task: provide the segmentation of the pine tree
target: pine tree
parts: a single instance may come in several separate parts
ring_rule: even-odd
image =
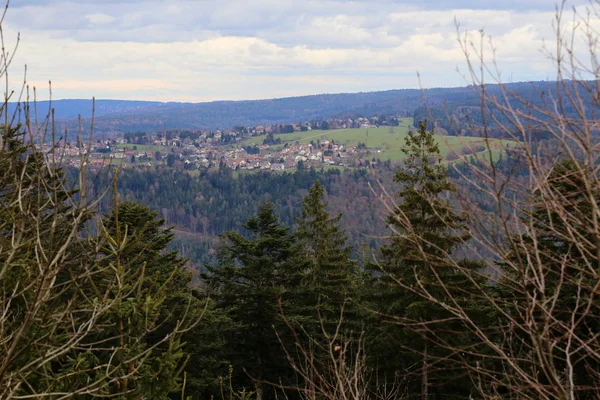
[[[464,216],[454,210],[447,196],[454,188],[447,178],[447,173],[433,131],[428,131],[426,122],[421,121],[416,132],[408,132],[403,150],[405,157],[403,168],[397,171],[394,181],[402,185],[397,197],[402,199],[388,219],[388,223],[393,231],[388,243],[381,248],[382,259],[380,265],[369,267],[375,270],[371,301],[382,316],[377,319],[378,326],[370,335],[370,347],[374,360],[386,380],[393,380],[400,376],[407,381],[410,393],[425,398],[447,398],[451,393],[457,398],[469,398],[469,383],[461,370],[453,370],[451,351],[431,344],[437,342],[454,343],[455,348],[469,343],[468,334],[461,335],[461,329],[440,306],[426,300],[412,289],[422,287],[437,299],[443,301],[447,294],[438,282],[454,291],[453,296],[466,304],[472,301],[469,295],[470,279],[452,267],[449,257],[457,247],[469,238],[464,233]],[[474,271],[481,265],[463,259],[462,264]],[[474,313],[477,306],[473,303]]]
[[[266,203],[260,207],[257,215],[249,220],[244,226],[248,233],[248,238],[234,232],[229,232],[224,235],[224,242],[218,253],[218,263],[214,266],[207,266],[209,273],[203,275],[208,285],[213,288],[218,307],[224,311],[233,322],[232,326],[225,334],[225,347],[234,371],[233,381],[238,385],[252,385],[244,371],[256,380],[255,390],[260,398],[272,398],[272,393],[264,382],[278,383],[287,381],[291,376],[280,341],[277,334],[286,330],[280,316],[282,312],[287,315],[292,292],[291,288],[298,284],[293,257],[295,251],[294,242],[288,228],[281,225],[276,217],[271,203]]]
[[[331,218],[327,210],[327,204],[324,200],[325,191],[323,186],[318,180],[310,189],[308,194],[302,201],[301,217],[297,219],[297,229],[295,236],[299,245],[299,252],[298,256],[304,258],[307,264],[307,268],[304,273],[302,286],[307,306],[318,312],[312,316],[316,322],[320,317],[327,320],[328,324],[336,325],[340,318],[351,319],[356,317],[356,312],[349,311],[356,308],[352,303],[357,300],[360,278],[356,264],[351,258],[352,247],[346,244],[347,239],[343,230],[339,225],[341,214]],[[340,315],[344,311],[345,316]]]
[[[63,396],[66,392],[74,398],[102,397],[127,399],[140,398],[162,398],[179,387],[178,378],[183,357],[180,332],[166,332],[159,344],[164,347],[159,355],[146,341],[149,331],[161,323],[160,312],[165,293],[156,285],[144,285],[144,268],[140,265],[128,265],[118,254],[127,252],[129,243],[126,236],[111,233],[99,226],[100,235],[95,235],[85,226],[95,214],[97,199],[80,192],[68,182],[62,171],[51,161],[52,149],[47,155],[39,152],[35,143],[25,142],[20,127],[3,127],[0,154],[0,273],[2,289],[0,293],[0,336],[4,351],[0,352],[0,398],[44,396],[50,398]]]
[[[198,291],[192,288],[192,272],[186,268],[187,260],[180,257],[177,251],[167,250],[174,237],[171,228],[165,227],[165,219],[159,219],[157,212],[144,205],[129,201],[119,203],[104,219],[105,226],[111,235],[116,235],[117,225],[121,233],[127,234],[128,244],[119,255],[121,262],[129,266],[134,266],[139,270],[144,269],[146,287],[158,287],[164,294],[159,316],[161,323],[147,337],[147,344],[156,344],[170,331],[185,319],[189,324],[199,322],[181,337],[186,344],[183,349],[188,357],[184,370],[186,374],[186,393],[200,395],[212,390],[214,395],[217,389],[219,373],[227,366],[225,361],[220,358],[222,343],[218,330],[228,323],[227,319],[216,311],[213,304],[206,305],[206,301]],[[211,359],[210,369],[203,365],[204,359]],[[162,377],[166,381],[171,377]],[[160,346],[155,352],[162,350]]]

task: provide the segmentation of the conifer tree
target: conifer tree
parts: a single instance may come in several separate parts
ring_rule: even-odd
[[[296,218],[297,229],[293,236],[297,242],[295,256],[296,267],[300,266],[300,284],[294,288],[294,302],[287,320],[294,323],[288,326],[294,335],[296,352],[287,351],[292,363],[300,378],[301,391],[306,391],[309,397],[315,395],[314,391],[326,393],[328,388],[349,385],[349,381],[344,381],[345,375],[363,378],[360,368],[352,369],[363,361],[360,354],[363,325],[364,322],[358,304],[362,281],[355,261],[351,259],[352,247],[348,245],[344,230],[340,226],[341,214],[331,217],[327,210],[327,203],[324,199],[325,190],[321,182],[317,181],[302,200],[301,216]],[[347,396],[347,390],[341,389],[344,394],[338,392],[335,396]]]
[[[165,227],[165,219],[159,219],[157,212],[144,205],[129,201],[118,203],[109,214],[105,216],[104,223],[109,233],[115,236],[117,228],[128,236],[128,244],[118,256],[126,265],[135,266],[139,271],[143,268],[145,276],[145,286],[160,288],[164,294],[159,317],[161,324],[148,335],[147,343],[156,344],[184,318],[194,325],[181,338],[186,344],[183,349],[187,356],[185,370],[186,374],[186,393],[209,395],[208,391],[216,392],[218,384],[218,375],[227,364],[220,358],[222,343],[218,330],[227,323],[226,319],[217,312],[212,304],[207,304],[198,291],[192,288],[192,273],[186,267],[187,260],[180,257],[177,251],[169,251],[168,247],[174,236],[171,228]],[[203,358],[211,360],[210,369],[203,365]],[[159,347],[156,352],[163,350]]]
[[[229,232],[224,235],[224,242],[218,253],[218,263],[214,266],[207,266],[209,273],[203,275],[207,283],[212,288],[218,305],[235,324],[225,333],[225,347],[234,371],[234,382],[238,385],[255,386],[258,398],[272,398],[272,391],[264,382],[278,383],[287,381],[290,376],[288,365],[277,333],[286,331],[280,317],[282,311],[287,315],[292,294],[291,288],[298,284],[293,257],[295,251],[294,242],[288,228],[281,225],[274,213],[273,204],[266,203],[260,207],[257,215],[249,220],[244,226],[248,233],[248,238],[236,232]],[[256,381],[255,385],[249,381],[245,371]]]
[[[403,167],[397,171],[394,181],[403,186],[397,194],[401,201],[387,220],[393,232],[388,243],[381,248],[382,259],[380,265],[370,267],[376,270],[373,296],[374,306],[380,314],[380,326],[371,333],[370,345],[373,360],[387,380],[396,379],[400,376],[406,380],[410,394],[424,398],[447,398],[451,393],[458,398],[469,398],[469,383],[461,370],[456,369],[452,361],[453,353],[445,347],[451,342],[455,348],[469,344],[469,339],[464,331],[443,308],[417,294],[416,289],[426,291],[437,299],[444,299],[448,293],[437,283],[439,279],[445,283],[446,288],[452,288],[454,298],[467,303],[472,302],[469,290],[471,279],[451,268],[448,259],[456,248],[469,238],[464,233],[464,217],[453,209],[448,197],[454,188],[447,178],[447,172],[432,130],[428,131],[426,122],[420,121],[416,132],[408,132],[403,150],[405,157]],[[474,271],[481,265],[463,259],[462,264]],[[475,313],[476,304],[471,303]]]
[[[299,256],[305,259],[307,266],[303,278],[303,287],[308,307],[319,312],[322,318],[327,319],[335,325],[340,317],[345,318],[339,314],[343,311],[347,320],[357,317],[349,311],[353,308],[352,302],[357,300],[359,285],[359,276],[356,264],[350,257],[353,248],[347,245],[347,239],[343,230],[339,225],[342,214],[331,217],[326,209],[328,203],[324,201],[325,190],[323,186],[318,180],[310,189],[308,195],[302,199],[301,215],[297,220],[297,229],[295,236],[299,245]],[[319,315],[313,314],[313,318],[318,321]]]
[[[597,334],[600,330],[600,311],[597,273],[599,242],[593,224],[594,203],[600,199],[600,192],[597,186],[591,186],[589,193],[585,187],[586,181],[597,179],[589,177],[597,173],[595,167],[587,167],[577,160],[566,159],[556,163],[549,173],[544,190],[533,194],[532,209],[523,211],[521,221],[528,229],[508,239],[508,247],[513,249],[501,265],[503,274],[495,288],[497,300],[516,321],[509,321],[500,314],[498,318],[507,334],[513,334],[510,351],[520,360],[519,366],[536,377],[539,384],[551,392],[553,387],[573,387],[574,398],[582,399],[595,397],[600,380],[598,376],[589,372],[600,369],[599,357],[591,356],[588,346],[599,343]],[[546,360],[536,355],[536,348],[538,352],[546,351]],[[519,387],[520,394],[528,394],[530,389]],[[533,263],[527,259],[536,253],[537,262]],[[554,206],[553,202],[560,202],[560,208]],[[503,383],[508,386],[512,383],[505,379]],[[511,325],[515,327],[514,332],[509,329]],[[572,346],[574,342],[584,344]]]
[[[158,353],[146,340],[149,332],[161,323],[160,314],[164,293],[157,285],[144,285],[144,267],[130,265],[118,255],[126,252],[129,242],[126,235],[108,232],[100,223],[97,236],[86,230],[86,224],[95,214],[99,199],[80,192],[69,183],[60,168],[52,160],[53,148],[46,154],[39,152],[35,142],[26,142],[20,127],[4,126],[1,133],[0,167],[0,340],[3,349],[0,353],[0,398],[85,398],[98,397],[128,399],[139,398],[158,399],[179,388],[178,378],[182,359],[179,326],[166,332],[156,344],[164,349]],[[86,182],[82,174],[79,182]]]

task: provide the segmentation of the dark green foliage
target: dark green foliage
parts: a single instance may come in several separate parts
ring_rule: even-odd
[[[136,253],[140,237],[128,237],[118,230],[110,231],[99,225],[100,238],[85,231],[85,223],[95,215],[93,204],[87,198],[68,186],[62,173],[29,143],[25,143],[17,126],[2,131],[0,155],[0,249],[1,298],[0,335],[3,350],[0,354],[0,397],[31,396],[46,393],[48,398],[57,397],[59,393],[69,393],[75,398],[85,399],[94,396],[125,399],[163,399],[170,393],[179,389],[179,374],[185,357],[182,351],[181,334],[165,330],[161,338],[151,342],[148,337],[161,323],[162,308],[165,297],[164,287],[155,280],[145,280],[145,265],[129,255]]]
[[[287,124],[283,126],[281,130],[281,133],[287,134],[292,133],[294,133],[295,130],[293,125]]]
[[[257,216],[249,220],[244,226],[248,233],[247,238],[232,231],[224,235],[225,242],[220,249],[217,266],[208,266],[209,273],[204,275],[208,285],[213,288],[217,304],[234,323],[225,333],[225,356],[232,363],[234,371],[246,370],[249,375],[262,381],[294,386],[298,384],[286,358],[286,350],[289,357],[300,357],[296,361],[302,365],[305,361],[294,346],[301,345],[308,349],[310,341],[316,341],[327,348],[326,337],[335,335],[339,322],[343,318],[343,327],[337,339],[350,339],[353,332],[359,336],[362,322],[357,314],[356,302],[360,288],[359,274],[355,262],[350,259],[351,247],[347,246],[345,234],[338,224],[341,216],[331,218],[326,210],[323,186],[317,182],[302,201],[302,215],[297,219],[298,227],[294,234],[280,224],[274,214],[273,204],[267,203],[261,206]],[[236,384],[248,388],[251,382],[239,372],[233,376]],[[256,390],[266,396],[273,395],[263,384],[257,384]],[[314,357],[321,359],[327,355],[315,349]]]
[[[226,366],[226,362],[219,358],[222,345],[219,330],[228,323],[227,319],[219,313],[208,299],[202,299],[201,294],[191,287],[192,273],[186,267],[187,260],[180,258],[178,251],[166,251],[174,236],[170,228],[165,228],[163,219],[158,219],[158,213],[143,205],[132,202],[123,202],[118,204],[118,214],[116,209],[106,216],[105,223],[110,233],[116,234],[117,220],[120,231],[127,234],[129,244],[120,255],[122,261],[145,268],[145,285],[161,287],[165,295],[159,317],[161,323],[148,337],[148,343],[157,343],[183,319],[201,322],[183,335],[184,347],[187,357],[185,371],[189,377],[186,387],[186,393],[198,395],[217,392],[218,378]]]
[[[302,285],[308,306],[313,309],[312,319],[317,322],[321,317],[332,334],[340,318],[345,318],[349,326],[352,319],[356,319],[355,303],[358,299],[359,287],[359,274],[355,263],[351,258],[352,248],[347,245],[347,240],[344,232],[340,226],[341,214],[331,218],[326,209],[327,204],[324,200],[325,191],[323,186],[318,180],[310,189],[308,194],[302,201],[301,215],[297,220],[297,230],[294,235],[299,244],[299,256],[305,259],[307,263]],[[341,316],[344,311],[345,317]]]
[[[495,289],[498,302],[504,304],[507,315],[514,316],[521,324],[510,324],[515,327],[511,350],[520,360],[519,367],[537,376],[540,384],[546,386],[550,392],[557,379],[568,385],[568,358],[573,369],[574,394],[577,399],[596,398],[599,380],[597,375],[589,372],[600,370],[600,364],[597,357],[590,356],[589,350],[598,346],[597,334],[600,330],[597,269],[598,265],[599,243],[594,226],[594,205],[600,197],[597,187],[586,188],[586,182],[597,182],[596,170],[571,159],[557,162],[548,176],[548,189],[541,193],[534,193],[533,209],[523,211],[522,222],[529,228],[527,232],[517,235],[508,242],[512,250],[503,264],[503,275]],[[544,353],[550,356],[547,360],[537,357],[536,351],[539,347],[550,350]],[[502,316],[498,318],[508,329],[509,321]],[[584,347],[574,346],[569,342],[586,343]],[[532,253],[537,256],[536,260],[530,260]],[[556,201],[560,203],[560,207],[554,206]],[[528,388],[520,388],[526,394]],[[547,324],[549,316],[552,322]]]
[[[199,248],[212,248],[216,238],[227,231],[239,229],[264,201],[272,201],[279,219],[288,226],[292,226],[302,207],[301,201],[316,180],[320,180],[329,195],[329,208],[334,214],[344,213],[340,223],[346,232],[349,244],[356,248],[368,238],[375,246],[384,224],[378,215],[375,197],[367,184],[373,180],[365,171],[356,170],[348,171],[331,170],[320,172],[313,169],[299,169],[293,173],[275,174],[267,172],[243,173],[236,177],[230,169],[203,172],[196,177],[166,168],[150,168],[146,170],[129,169],[119,175],[119,189],[121,198],[135,200],[158,210],[169,225],[175,225],[178,233],[184,231],[185,235],[177,235],[176,240],[178,250],[182,241],[191,242],[193,238]],[[204,263],[212,263],[214,259],[209,251],[199,252],[187,245],[188,250],[183,254],[199,267]],[[391,181],[391,173],[380,172],[384,182]]]
[[[441,164],[442,159],[432,131],[427,131],[427,122],[420,122],[418,131],[407,136],[404,151],[406,155],[404,166],[396,173],[395,181],[403,185],[397,196],[403,200],[387,220],[393,231],[388,243],[381,248],[382,259],[380,265],[371,267],[375,272],[371,301],[381,316],[374,322],[380,326],[371,332],[374,363],[387,380],[403,379],[411,396],[422,396],[426,390],[430,398],[468,398],[472,385],[460,369],[460,359],[449,347],[469,346],[471,339],[461,323],[437,304],[424,298],[422,293],[426,292],[439,301],[449,301],[451,296],[475,314],[480,312],[474,299],[470,278],[474,279],[479,264],[464,260],[462,272],[455,268],[451,256],[454,250],[468,238],[464,233],[464,217],[454,211],[446,195],[454,188],[448,180],[446,168]],[[464,271],[473,270],[473,276],[465,276]]]
[[[154,281],[161,286],[168,282],[170,292],[190,292],[189,283],[191,279],[191,273],[184,268],[186,260],[180,258],[176,251],[164,252],[168,245],[174,238],[170,228],[165,228],[163,219],[158,219],[158,212],[154,211],[142,204],[127,201],[118,204],[118,212],[116,207],[105,217],[104,224],[111,235],[116,235],[118,228],[122,236],[126,234],[129,242],[127,247],[119,254],[122,262],[135,263],[145,268],[146,279]]]
[[[249,387],[254,386],[242,370],[259,381],[276,383],[289,380],[290,372],[277,333],[281,333],[286,329],[280,317],[281,312],[286,313],[289,306],[290,288],[299,283],[298,278],[297,267],[293,260],[295,250],[289,229],[281,225],[275,216],[272,204],[266,202],[259,210],[257,216],[248,220],[244,227],[248,233],[248,238],[234,232],[229,232],[224,235],[224,242],[219,252],[217,265],[208,267],[209,273],[204,275],[208,285],[213,288],[218,307],[234,322],[225,335],[225,354],[233,366],[235,384]],[[272,393],[269,387],[260,382],[255,384],[257,391],[270,398]]]

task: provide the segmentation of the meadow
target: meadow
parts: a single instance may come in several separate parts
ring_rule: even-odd
[[[347,146],[356,146],[360,143],[364,143],[371,152],[372,156],[381,160],[402,161],[404,154],[401,149],[404,145],[406,137],[413,122],[412,118],[404,118],[398,127],[385,126],[374,128],[363,128],[299,132],[288,134],[277,134],[273,136],[281,140],[281,145],[272,146],[276,151],[285,144],[307,143],[311,141],[324,140],[335,141],[335,143]],[[454,153],[460,156],[464,154],[465,150],[481,148],[485,144],[484,139],[477,137],[436,135],[442,156],[446,158],[449,154]],[[496,158],[504,147],[514,145],[513,141],[497,139],[491,139],[490,143]],[[244,140],[241,144],[245,146],[253,144],[260,145],[266,137],[262,135]]]
[[[133,144],[118,144],[114,146],[120,149],[124,149],[127,151],[145,152],[154,153],[157,151],[160,151],[162,155],[167,155],[171,148],[170,146],[153,145]],[[133,149],[135,145],[135,150]]]

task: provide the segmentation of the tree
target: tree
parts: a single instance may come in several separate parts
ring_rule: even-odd
[[[302,200],[301,216],[296,219],[297,227],[294,237],[297,242],[297,247],[295,252],[296,264],[303,266],[300,270],[300,284],[294,287],[294,301],[284,317],[295,344],[291,352],[282,341],[289,360],[300,381],[300,391],[313,397],[315,392],[327,392],[331,385],[336,381],[343,385],[348,383],[347,379],[362,385],[364,376],[360,367],[355,372],[360,374],[359,378],[354,378],[354,372],[346,374],[345,369],[349,366],[362,365],[362,354],[357,354],[357,359],[353,358],[352,350],[362,339],[362,319],[359,310],[358,304],[362,280],[356,264],[351,258],[352,247],[346,244],[347,239],[343,230],[339,225],[342,214],[331,218],[327,210],[327,204],[324,200],[325,190],[321,182],[317,181]],[[344,374],[343,380],[340,374]]]
[[[108,232],[101,223],[95,230],[101,234],[96,236],[87,228],[105,192],[88,193],[88,186],[73,187],[66,176],[53,160],[54,150],[46,155],[38,152],[34,142],[25,142],[20,127],[5,126],[2,132],[2,147],[0,151],[0,254],[2,282],[0,324],[3,350],[0,354],[0,397],[9,399],[22,396],[52,398],[63,396],[96,396],[126,398],[163,398],[167,393],[178,390],[180,384],[178,371],[183,359],[180,340],[182,324],[178,322],[151,346],[145,340],[161,321],[159,317],[165,293],[155,285],[142,286],[145,274],[144,267],[138,264],[136,269],[120,256],[128,250],[129,240],[122,232]],[[85,158],[75,181],[85,182]],[[159,354],[154,351],[160,345],[164,350]]]
[[[413,378],[408,382],[409,392],[418,394],[423,398],[446,398],[450,396],[469,398],[471,382],[454,365],[463,359],[435,343],[451,343],[458,348],[466,348],[471,345],[470,335],[457,319],[433,302],[424,300],[414,289],[420,288],[441,302],[448,301],[448,296],[464,305],[474,315],[479,311],[473,295],[472,280],[477,279],[477,270],[482,265],[462,259],[463,271],[471,271],[465,276],[454,269],[446,259],[469,238],[465,233],[465,217],[454,211],[447,194],[453,192],[453,186],[449,181],[433,131],[427,131],[427,121],[420,121],[418,131],[408,133],[403,150],[406,156],[403,167],[397,171],[394,180],[403,185],[397,195],[402,201],[394,207],[388,219],[388,223],[393,232],[388,243],[381,248],[382,259],[381,264],[370,268],[381,271],[375,274],[374,301],[377,312],[386,320],[380,329],[374,331],[373,352],[380,355],[376,361],[390,378],[397,374],[407,374]],[[394,352],[394,347],[399,357],[386,358],[389,352]],[[438,278],[446,284],[443,289],[437,282]]]
[[[165,293],[159,316],[161,323],[146,339],[150,345],[160,344],[161,339],[185,319],[195,324],[181,337],[186,344],[183,348],[188,359],[184,370],[187,374],[187,384],[185,389],[187,393],[201,394],[211,390],[216,393],[219,370],[223,370],[227,364],[220,358],[222,342],[218,330],[227,322],[214,308],[214,304],[209,304],[209,300],[202,298],[200,293],[192,288],[192,272],[186,268],[187,260],[181,258],[177,251],[166,251],[174,237],[171,228],[166,228],[164,219],[159,219],[157,212],[142,204],[128,201],[118,203],[104,219],[104,223],[110,235],[115,235],[118,229],[122,232],[127,232],[128,245],[120,255],[122,262],[127,265],[134,265],[145,270],[144,286],[159,287]],[[209,369],[205,363],[206,358],[212,361]],[[161,377],[162,382],[168,381],[172,376]],[[164,351],[164,346],[159,346],[154,352]],[[194,323],[202,318],[202,324]]]
[[[573,8],[573,18],[564,18],[565,1],[558,6],[553,24],[556,35],[555,45],[544,49],[556,72],[556,81],[546,84],[536,83],[531,86],[530,98],[525,98],[502,82],[498,65],[485,63],[487,37],[482,31],[479,40],[466,34],[458,39],[468,63],[465,76],[469,77],[480,104],[477,129],[487,150],[473,155],[469,165],[453,163],[454,172],[463,178],[456,200],[460,208],[469,212],[464,214],[471,240],[479,254],[495,261],[487,263],[486,273],[495,285],[491,287],[471,280],[477,298],[495,320],[493,325],[482,324],[455,295],[442,276],[432,276],[434,282],[448,293],[447,298],[437,298],[420,285],[411,291],[427,304],[442,308],[467,328],[478,345],[470,348],[468,354],[482,361],[475,364],[466,359],[459,364],[472,381],[478,397],[492,399],[585,399],[598,397],[600,386],[597,371],[600,358],[598,291],[600,256],[598,146],[596,110],[600,107],[598,57],[598,35],[593,26],[600,13],[597,2],[591,2],[585,14]],[[513,140],[514,147],[497,163],[492,138],[501,136]],[[468,278],[473,272],[448,253],[444,260],[457,272]],[[459,355],[460,348],[450,343],[437,343]],[[466,196],[464,192],[476,188],[477,196]],[[586,51],[586,57],[579,57],[581,49]]]
[[[190,286],[192,275],[185,267],[187,260],[180,258],[177,251],[165,251],[173,238],[172,228],[164,228],[164,219],[158,219],[158,212],[152,210],[147,206],[133,202],[128,201],[118,203],[104,219],[104,224],[108,232],[112,235],[116,235],[118,230],[127,233],[129,244],[119,255],[123,263],[144,266],[147,284],[163,287],[166,295],[164,312],[169,313],[162,320],[166,322],[163,328],[167,331],[180,315],[185,315],[185,308],[189,307],[189,303],[195,300]],[[177,313],[173,313],[178,305],[184,307]],[[164,332],[158,332],[158,336],[163,336]]]
[[[299,256],[304,258],[307,263],[307,268],[303,278],[303,288],[308,301],[308,305],[313,311],[313,320],[318,322],[321,317],[328,324],[330,329],[337,326],[342,310],[347,311],[346,320],[349,323],[353,316],[356,320],[356,315],[351,316],[352,302],[357,300],[360,283],[360,278],[356,264],[350,257],[352,248],[346,244],[347,239],[343,230],[339,225],[341,214],[331,218],[326,209],[328,203],[324,201],[325,190],[323,186],[318,180],[310,189],[308,195],[302,199],[301,216],[296,219],[297,229],[295,236],[299,244]],[[357,330],[361,328],[354,326]]]
[[[250,385],[247,376],[238,372],[245,370],[255,380],[253,385],[259,398],[271,398],[272,394],[265,382],[279,383],[290,378],[290,372],[276,333],[284,331],[280,314],[287,311],[291,287],[298,283],[295,263],[292,262],[294,251],[293,240],[288,228],[281,226],[274,214],[273,204],[266,203],[260,207],[256,216],[248,220],[244,227],[248,231],[249,239],[235,232],[228,232],[223,236],[224,242],[218,253],[218,263],[214,266],[207,266],[209,273],[202,275],[209,286],[213,288],[217,304],[235,324],[225,334],[225,349],[236,373],[234,381],[240,384]]]
[[[288,124],[283,126],[282,131],[281,133],[288,134],[290,133],[294,133],[295,129],[293,125]]]
[[[171,153],[170,152],[167,156],[167,166],[169,167],[173,167],[173,164],[174,166],[176,159],[177,161],[177,157],[175,154]]]
[[[505,300],[505,311],[510,315],[523,316],[519,325],[527,325],[531,330],[515,329],[513,341],[520,343],[516,355],[520,357],[520,368],[538,376],[538,384],[549,390],[570,381],[575,398],[593,398],[597,393],[600,382],[600,377],[589,372],[600,369],[600,359],[589,354],[590,349],[580,345],[597,343],[596,333],[600,331],[597,281],[587,268],[587,260],[597,256],[598,249],[596,239],[591,231],[585,227],[593,224],[593,202],[600,198],[599,188],[593,188],[593,200],[587,198],[583,190],[589,177],[588,173],[596,174],[574,159],[563,159],[555,164],[548,175],[548,183],[553,192],[567,208],[562,212],[547,205],[549,199],[542,193],[535,193],[536,199],[531,210],[523,210],[520,219],[532,229],[516,235],[510,241],[521,244],[506,256],[511,262],[500,262],[503,273],[497,285],[498,301]],[[527,259],[532,253],[536,253],[544,267],[540,272],[544,282],[544,292],[537,295],[529,279],[522,279],[528,274]],[[547,361],[531,360],[532,352],[537,347],[550,349]],[[514,322],[498,312],[498,318],[507,326]],[[540,297],[540,301],[531,301],[533,296]],[[518,388],[525,394],[529,391],[525,388]],[[511,382],[507,379],[503,385],[510,386]],[[571,240],[576,240],[579,245],[573,246]],[[552,315],[552,321],[548,323],[548,315]]]
[[[120,255],[128,249],[128,237],[118,230],[111,235],[101,223],[93,226],[99,205],[109,191],[102,169],[95,177],[89,171],[92,135],[87,143],[81,140],[81,131],[77,131],[77,147],[88,149],[80,155],[76,171],[63,168],[63,156],[58,148],[50,114],[40,126],[29,114],[30,103],[19,104],[24,125],[13,125],[16,116],[8,113],[9,98],[13,92],[9,86],[8,72],[11,59],[2,35],[0,57],[0,75],[6,83],[4,101],[0,108],[0,215],[0,399],[27,398],[82,398],[157,399],[179,389],[179,368],[183,359],[181,351],[182,324],[178,322],[151,346],[145,339],[161,323],[160,314],[165,292],[154,285],[144,286],[144,266],[125,265]],[[164,349],[159,354],[155,351],[159,346]]]

